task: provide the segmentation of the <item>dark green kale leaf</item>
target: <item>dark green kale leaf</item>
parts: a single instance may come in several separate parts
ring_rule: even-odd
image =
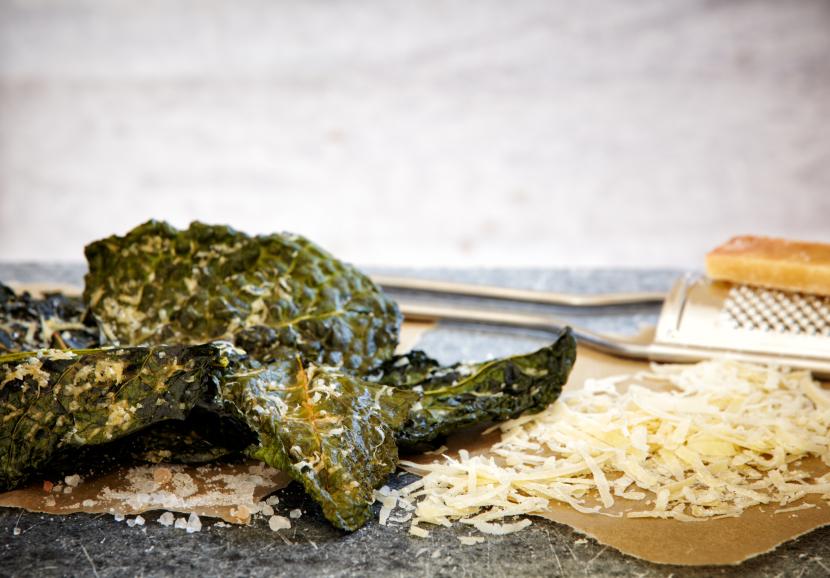
[[[10,287],[0,283],[0,353],[38,349],[43,348],[74,349],[96,347],[99,342],[99,333],[96,325],[84,323],[85,307],[80,297],[72,297],[56,292],[46,293],[42,299],[35,299],[27,291],[17,295]]]
[[[219,339],[230,340],[263,363],[282,358],[292,351],[299,351],[306,362],[339,367],[359,375],[391,356],[396,345],[401,317],[395,303],[386,297],[366,276],[300,236],[288,234],[249,236],[225,226],[211,226],[196,222],[181,232],[165,223],[150,221],[133,229],[124,237],[113,236],[90,244],[85,250],[89,266],[84,297],[109,343],[124,345],[171,343],[195,344]]]
[[[172,463],[198,464],[242,454],[251,444],[256,442],[256,436],[243,422],[225,417],[219,413],[206,411],[200,402],[182,422],[178,420],[161,422],[124,439],[119,445],[119,450],[122,455],[129,455],[135,460],[153,463],[167,462]]]
[[[71,452],[78,448],[109,443],[158,422],[184,419],[196,403],[213,395],[221,373],[220,350],[213,345],[194,346],[161,346],[142,348],[25,352],[0,355],[0,478],[0,490],[10,489],[44,466],[59,452]]]
[[[418,396],[413,393],[367,382],[332,368],[310,365],[304,367],[298,357],[262,366],[254,360],[234,360],[231,352],[230,372],[222,383],[217,401],[228,414],[236,414],[258,435],[258,441],[247,450],[249,455],[285,472],[302,484],[309,495],[321,505],[325,517],[338,528],[351,531],[360,527],[372,516],[373,490],[381,485],[396,468],[398,458],[395,435],[407,418],[411,406]]]
[[[415,403],[403,428],[396,436],[402,449],[417,451],[429,448],[434,441],[471,425],[514,418],[525,412],[539,412],[557,399],[570,373],[576,358],[576,341],[567,328],[554,343],[533,353],[473,364],[457,364],[444,368],[419,350],[390,359],[369,379],[378,383],[417,392],[421,399]]]

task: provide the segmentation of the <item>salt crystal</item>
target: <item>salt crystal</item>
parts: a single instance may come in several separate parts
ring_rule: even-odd
[[[116,513],[115,515],[114,513],[114,520],[118,522],[124,521],[125,517],[124,515],[120,513]]]
[[[138,515],[134,520],[135,525],[142,526],[145,524],[145,520],[142,516]]]
[[[290,511],[289,516],[292,519],[297,519],[301,517],[302,513],[300,509],[294,509]]]
[[[274,510],[272,506],[267,504],[264,504],[261,508],[261,513],[266,516],[270,516],[274,515]]]
[[[134,519],[128,519],[127,521],[127,525],[130,527],[134,527],[136,524],[136,520]]]
[[[187,521],[186,528],[187,533],[192,533],[201,531],[202,525],[199,516],[194,513],[191,513]]]
[[[21,530],[19,527],[15,526],[13,530],[13,535],[16,536],[20,535],[21,534]]]
[[[270,517],[269,522],[269,528],[273,531],[278,531],[284,529],[291,529],[291,523],[289,519],[283,516],[274,515]]]
[[[184,517],[180,517],[175,520],[174,527],[178,529],[185,529],[187,526],[187,521]]]
[[[64,482],[69,486],[74,487],[78,486],[82,479],[77,473],[73,475],[67,476],[64,478]]]
[[[165,512],[159,517],[158,521],[161,525],[169,527],[175,523],[175,515],[171,512]]]

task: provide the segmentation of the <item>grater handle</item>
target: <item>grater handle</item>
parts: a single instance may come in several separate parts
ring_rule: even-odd
[[[460,306],[439,305],[402,300],[397,302],[406,319],[422,321],[450,321],[485,324],[535,330],[558,335],[566,327],[570,327],[578,342],[597,351],[618,357],[664,363],[691,363],[718,357],[744,362],[791,367],[809,370],[821,378],[830,378],[830,359],[805,356],[779,355],[775,356],[737,350],[727,350],[649,342],[642,343],[608,335],[575,326],[555,316]]]
[[[601,307],[606,306],[661,303],[664,299],[666,294],[658,292],[639,292],[592,294],[577,294],[548,292],[473,284],[382,275],[373,275],[372,279],[385,290],[400,290],[415,291],[439,295],[448,295],[494,299],[538,304],[574,307]]]
[[[405,318],[415,321],[437,321],[441,320],[484,324],[520,328],[558,334],[566,327],[570,327],[575,337],[580,343],[602,352],[621,357],[640,359],[649,359],[650,344],[636,343],[609,336],[576,326],[555,316],[524,313],[463,306],[432,304],[398,300],[398,305]]]

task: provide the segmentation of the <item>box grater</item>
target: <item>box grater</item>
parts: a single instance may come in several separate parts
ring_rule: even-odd
[[[575,337],[583,344],[611,355],[669,363],[692,362],[717,357],[810,370],[819,377],[830,378],[830,297],[820,296],[712,281],[700,275],[686,275],[677,280],[667,295],[644,293],[609,294],[588,296],[538,292],[433,281],[386,277],[375,278],[385,289],[414,291],[440,295],[454,295],[539,303],[569,307],[587,307],[654,302],[663,297],[663,304],[653,339],[647,342],[603,334],[578,327],[552,315],[472,307],[462,303],[444,304],[398,299],[403,314],[409,319],[446,320],[503,325],[559,333],[566,324],[573,329]]]

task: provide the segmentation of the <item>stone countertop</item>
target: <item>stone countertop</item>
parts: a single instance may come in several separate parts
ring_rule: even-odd
[[[289,531],[274,534],[262,520],[249,527],[216,527],[206,520],[200,533],[189,534],[156,523],[161,512],[145,514],[146,526],[131,528],[107,515],[50,516],[9,509],[0,509],[0,576],[135,575],[220,576],[436,576],[577,575],[654,577],[753,576],[827,576],[830,557],[830,528],[817,530],[736,567],[683,567],[655,565],[625,555],[582,536],[567,526],[537,519],[527,530],[503,537],[489,537],[484,543],[466,547],[455,539],[466,527],[438,528],[426,540],[408,536],[407,527],[380,526],[376,521],[349,535],[334,529],[324,520],[317,506],[294,485],[280,492],[280,511],[301,508],[303,515]],[[591,292],[667,289],[679,272],[664,270],[493,270],[402,270],[393,272],[550,290]],[[422,339],[420,346],[443,361],[494,356],[530,350],[544,343],[544,336],[443,324]],[[13,265],[0,263],[0,278],[4,281],[81,283],[83,266]],[[579,323],[596,329],[635,332],[639,324],[655,320],[655,308],[623,310],[580,316]],[[407,474],[390,478],[390,486],[397,487],[413,479]]]

